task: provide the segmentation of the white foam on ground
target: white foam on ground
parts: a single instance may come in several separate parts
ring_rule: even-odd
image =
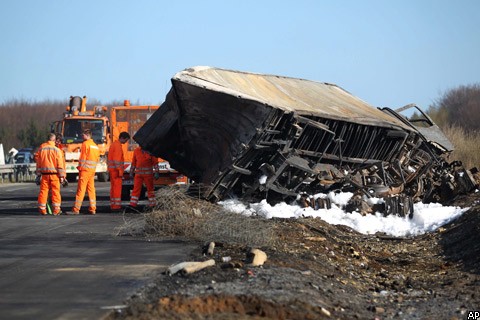
[[[276,218],[293,218],[308,217],[319,218],[330,224],[337,225],[346,225],[363,234],[373,234],[380,232],[396,237],[409,236],[415,236],[434,231],[449,222],[456,219],[470,208],[464,208],[445,206],[435,203],[427,204],[419,203],[414,204],[414,211],[413,218],[403,217],[392,215],[385,217],[380,213],[371,214],[364,216],[357,212],[345,212],[342,208],[348,201],[352,195],[351,193],[332,193],[326,195],[320,194],[313,197],[329,197],[332,202],[332,208],[315,210],[312,208],[302,208],[297,205],[290,205],[283,202],[272,206],[264,200],[258,203],[245,204],[235,199],[226,200],[218,203],[226,209],[232,212],[249,216],[254,215],[262,216],[267,219]],[[379,202],[383,199],[372,199],[373,202]]]

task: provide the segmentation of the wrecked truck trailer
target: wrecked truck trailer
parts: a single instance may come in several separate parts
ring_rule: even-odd
[[[447,201],[458,194],[468,192],[476,186],[472,174],[456,162],[448,163],[444,157],[452,148],[443,135],[436,141],[429,140],[414,124],[395,111],[387,108],[377,109],[335,85],[294,78],[236,71],[210,67],[193,67],[177,73],[172,79],[172,86],[163,104],[133,137],[145,149],[153,154],[169,161],[171,165],[194,181],[190,188],[199,196],[214,202],[233,196],[249,201],[267,200],[271,205],[281,201],[296,201],[301,205],[327,209],[330,205],[328,197],[317,196],[334,191],[353,192],[354,196],[348,205],[349,209],[366,213],[375,210],[403,215],[412,213],[414,201]],[[383,204],[373,206],[368,198],[384,198]],[[425,131],[435,126],[423,112],[426,119]]]

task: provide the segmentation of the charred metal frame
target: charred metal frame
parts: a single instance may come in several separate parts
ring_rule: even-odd
[[[470,192],[477,184],[471,171],[465,169],[457,162],[448,163],[445,157],[453,148],[430,118],[414,105],[409,105],[396,111],[388,108],[373,110],[371,120],[358,120],[348,117],[350,113],[364,114],[365,105],[343,91],[334,96],[343,111],[337,115],[321,111],[323,107],[293,108],[277,107],[248,95],[238,94],[238,84],[233,82],[231,91],[216,73],[210,79],[208,74],[189,69],[172,79],[172,88],[162,106],[134,137],[143,148],[169,161],[174,168],[196,181],[192,186],[196,194],[211,201],[219,201],[233,195],[249,201],[266,199],[271,203],[296,200],[300,205],[308,205],[317,209],[330,207],[329,201],[311,196],[332,191],[349,191],[355,193],[348,208],[366,213],[376,210],[403,215],[411,214],[414,202],[444,202],[461,193]],[[272,90],[284,85],[278,94],[290,94],[284,87],[290,84],[293,92],[301,89],[302,80],[265,77],[254,75],[260,84],[257,91],[264,90],[266,80],[275,84]],[[398,113],[416,107],[424,118],[414,120],[427,124],[420,128]],[[242,84],[251,81],[246,90],[255,85],[250,74],[213,69],[209,72],[228,72],[228,82],[241,76]],[[373,208],[365,203],[371,197],[385,198],[383,208]],[[325,93],[328,99],[332,99],[331,84],[319,84],[319,94]],[[352,104],[352,108],[343,106],[345,101]],[[288,95],[286,101],[296,101]],[[305,86],[313,86],[308,81]]]

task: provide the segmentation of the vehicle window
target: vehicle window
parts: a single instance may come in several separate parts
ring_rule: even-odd
[[[83,142],[82,135],[83,130],[90,129],[92,133],[92,138],[96,144],[103,142],[104,126],[102,120],[78,119],[72,119],[70,120],[65,120],[63,138],[64,143],[79,143]]]
[[[15,163],[24,163],[25,159],[24,155],[17,155],[15,158]]]

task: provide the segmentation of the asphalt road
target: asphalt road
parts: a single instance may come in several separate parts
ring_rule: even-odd
[[[172,264],[184,261],[192,247],[181,242],[154,240],[130,236],[121,231],[126,224],[133,225],[142,223],[142,214],[118,214],[106,213],[109,206],[108,194],[109,190],[109,183],[96,182],[97,198],[97,215],[81,214],[77,216],[62,215],[58,216],[40,216],[35,205],[39,187],[32,183],[0,184],[0,319],[100,319],[113,309],[121,310],[125,300],[144,286],[157,274]],[[73,205],[76,183],[62,189],[62,211],[69,210]],[[88,204],[88,196],[84,202],[85,211]]]

